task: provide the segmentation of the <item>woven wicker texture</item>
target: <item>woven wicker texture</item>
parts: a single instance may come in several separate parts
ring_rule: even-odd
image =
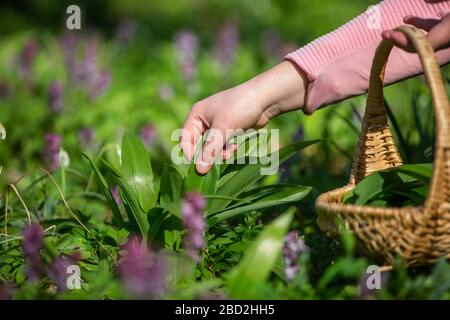
[[[353,159],[351,176],[347,186],[320,195],[315,203],[318,216],[318,224],[321,230],[332,236],[338,236],[337,220],[342,220],[345,227],[352,231],[357,239],[357,249],[360,253],[374,257],[382,263],[391,265],[395,263],[396,257],[401,256],[405,266],[417,266],[435,263],[441,256],[450,259],[450,107],[439,67],[434,52],[423,31],[411,26],[402,26],[397,29],[405,34],[415,46],[420,58],[431,94],[436,118],[436,134],[435,157],[433,167],[433,174],[426,201],[421,207],[383,208],[343,204],[343,196],[363,178],[377,171],[399,166],[402,162],[388,125],[383,96],[383,84],[385,67],[393,45],[385,41],[378,46],[372,65],[366,108],[357,149]]]

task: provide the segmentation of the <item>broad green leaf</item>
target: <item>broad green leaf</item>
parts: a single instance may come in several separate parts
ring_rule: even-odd
[[[162,207],[171,203],[177,202],[180,200],[181,196],[183,181],[182,177],[177,170],[173,167],[169,165],[165,165],[162,172],[160,185],[159,198],[159,202]]]
[[[384,182],[384,178],[379,174],[373,174],[360,181],[354,189],[352,193],[356,196],[356,200],[355,204],[362,205],[366,203],[377,195],[382,192]]]
[[[232,271],[227,280],[230,296],[234,299],[255,299],[262,298],[259,288],[265,284],[281,253],[284,242],[284,238],[287,232],[293,217],[293,211],[290,211],[284,214],[271,223],[260,233],[255,242],[250,245],[238,267]]]
[[[349,279],[354,278],[352,279],[358,280],[365,272],[367,265],[365,259],[354,259],[351,257],[346,256],[341,258],[335,263],[327,268],[324,273],[318,284],[318,288],[325,289],[328,284],[335,280],[339,278]]]
[[[216,186],[219,178],[220,172],[220,165],[218,164],[214,164],[211,169],[203,178],[201,189],[201,193],[204,194],[214,194],[216,190]]]
[[[216,194],[234,197],[238,196],[254,183],[262,178],[261,169],[267,166],[260,163],[259,164],[233,165],[232,171],[234,170],[240,170],[218,189]],[[314,140],[312,141],[304,141],[295,143],[278,150],[279,154],[279,166],[294,155],[298,151],[323,140]],[[208,208],[212,213],[223,209],[232,201],[228,200],[214,200]]]
[[[161,208],[156,207],[151,209],[150,210],[147,214],[149,225],[150,225],[148,234],[147,239],[147,241],[151,242],[156,236],[163,222],[166,218],[168,216],[168,212]]]
[[[433,167],[433,163],[424,163],[422,164],[408,164],[398,167],[398,172],[406,173],[407,174],[420,180],[430,180],[432,176]]]
[[[186,178],[184,182],[184,192],[188,192],[192,191],[201,192],[203,180],[203,177],[197,174],[195,170],[195,165],[194,163],[190,165]]]
[[[86,154],[82,154],[88,161],[94,172],[99,186],[106,199],[108,204],[112,211],[113,215],[113,223],[120,228],[124,227],[124,222],[122,216],[114,198],[107,184],[106,180],[96,166]]]
[[[405,206],[418,205],[422,204],[426,196],[432,173],[432,164],[409,164],[378,172],[371,175],[365,178],[358,183],[353,190],[347,193],[344,197],[344,203],[354,203],[359,205],[363,205],[367,204],[372,206],[383,207],[401,207]]]
[[[253,203],[236,207],[229,210],[225,210],[215,214],[209,216],[207,220],[210,227],[222,221],[238,215],[256,210],[260,210],[272,207],[291,203],[299,201],[309,194],[312,188],[311,187],[295,186],[287,186],[274,193],[262,198],[258,200]]]
[[[142,208],[133,190],[126,180],[120,176],[116,169],[111,166],[104,160],[105,165],[110,171],[115,182],[119,187],[124,206],[127,212],[130,223],[137,226],[138,230],[134,230],[138,232],[145,238],[147,237],[149,226],[146,213]]]
[[[142,142],[136,137],[126,132],[123,137],[121,154],[122,160],[122,166],[121,171],[123,177],[131,188],[144,212],[146,212],[155,206],[156,200],[156,194],[153,187],[153,172],[148,154]]]

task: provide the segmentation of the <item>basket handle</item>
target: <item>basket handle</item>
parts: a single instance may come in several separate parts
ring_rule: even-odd
[[[386,112],[384,104],[383,87],[385,70],[388,58],[393,46],[391,43],[383,40],[376,51],[371,70],[368,94],[365,113],[363,119],[362,127],[357,149],[353,159],[352,169],[349,184],[354,185],[366,176],[374,172],[401,165],[402,162],[388,125]],[[432,179],[425,207],[437,207],[449,201],[450,185],[450,107],[439,67],[432,47],[423,31],[412,26],[405,25],[395,29],[401,32],[411,41],[419,55],[431,94],[436,118],[436,135],[435,154]]]

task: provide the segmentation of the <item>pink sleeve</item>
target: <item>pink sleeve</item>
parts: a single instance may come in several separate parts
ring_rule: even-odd
[[[381,31],[391,29],[403,24],[403,17],[410,14],[430,18],[441,18],[450,11],[450,1],[431,4],[427,3],[422,0],[384,0],[376,6],[372,6],[365,12],[338,29],[289,54],[284,58],[299,66],[305,73],[309,81],[304,109],[305,113],[309,114],[319,108],[355,95],[359,95],[367,92],[370,69],[375,50],[381,40]],[[409,53],[394,47],[387,66],[385,82],[389,84],[422,72],[420,62],[416,54]],[[450,48],[438,52],[437,57],[441,65],[448,63],[450,59]]]

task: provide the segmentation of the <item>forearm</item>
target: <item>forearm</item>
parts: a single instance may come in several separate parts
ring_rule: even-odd
[[[310,113],[319,108],[344,99],[367,92],[371,64],[376,48],[381,40],[381,32],[403,24],[403,17],[410,14],[429,18],[440,18],[450,11],[450,1],[432,4],[419,0],[385,0],[375,7],[359,16],[340,28],[316,40],[304,47],[288,55],[286,59],[294,63],[303,70],[307,78],[306,96],[303,101],[304,107],[302,108],[306,113]],[[394,47],[386,71],[385,83],[389,84],[417,74],[422,71],[420,62],[416,54],[406,52]],[[446,49],[438,52],[437,57],[441,65],[450,61],[450,50]]]

